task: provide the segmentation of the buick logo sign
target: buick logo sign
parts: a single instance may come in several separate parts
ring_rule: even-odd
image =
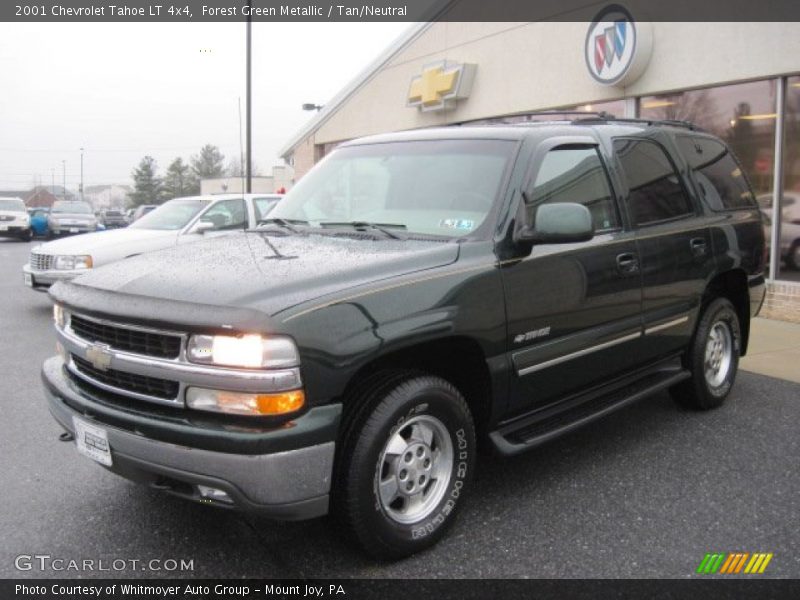
[[[641,75],[648,63],[652,49],[652,28],[648,22],[635,22],[630,14],[623,6],[611,5],[602,10],[589,26],[585,43],[585,58],[589,72],[596,81],[604,85],[622,86],[630,84]]]

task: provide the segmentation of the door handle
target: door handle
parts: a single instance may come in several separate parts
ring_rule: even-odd
[[[623,253],[616,257],[617,268],[620,273],[624,275],[629,275],[637,273],[639,270],[639,264],[638,259],[634,253]]]
[[[694,238],[690,240],[690,245],[693,255],[696,257],[700,257],[705,255],[707,251],[707,245],[705,239],[701,238]]]

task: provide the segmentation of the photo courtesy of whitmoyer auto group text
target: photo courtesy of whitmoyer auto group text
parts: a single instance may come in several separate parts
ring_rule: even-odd
[[[0,8],[0,600],[240,600],[800,599],[800,2],[794,0],[140,0],[6,0]]]

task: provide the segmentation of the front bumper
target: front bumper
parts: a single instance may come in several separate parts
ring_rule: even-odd
[[[31,231],[30,225],[7,225],[4,227],[0,224],[0,237],[23,237],[29,235]]]
[[[110,470],[124,477],[192,500],[229,508],[236,508],[283,520],[299,520],[327,514],[335,447],[335,433],[338,427],[341,405],[318,406],[291,423],[269,429],[243,426],[226,428],[221,425],[213,428],[194,423],[189,419],[169,419],[119,406],[92,396],[82,390],[66,375],[63,360],[57,356],[44,362],[42,376],[50,412],[63,428],[74,435],[73,417],[78,417],[106,430],[113,460]],[[197,488],[198,484],[226,491],[232,503],[202,498]]]
[[[31,275],[31,283],[30,287],[39,291],[46,291],[50,286],[59,281],[70,280],[89,271],[88,269],[74,270],[52,270],[40,271],[31,269],[30,264],[23,265],[23,276]]]
[[[93,232],[97,230],[97,226],[95,225],[82,224],[72,225],[57,224],[49,223],[49,230],[52,235],[73,234]]]

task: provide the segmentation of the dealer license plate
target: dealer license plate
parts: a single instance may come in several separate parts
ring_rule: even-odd
[[[33,277],[32,274],[28,273],[24,273],[24,283],[26,286],[33,287],[34,283]]]
[[[77,417],[73,417],[73,422],[75,429],[75,436],[78,452],[97,462],[107,466],[112,466],[112,458],[106,430],[88,423]]]
[[[69,230],[70,233],[77,233],[79,232],[79,228],[75,227],[71,227]]]

